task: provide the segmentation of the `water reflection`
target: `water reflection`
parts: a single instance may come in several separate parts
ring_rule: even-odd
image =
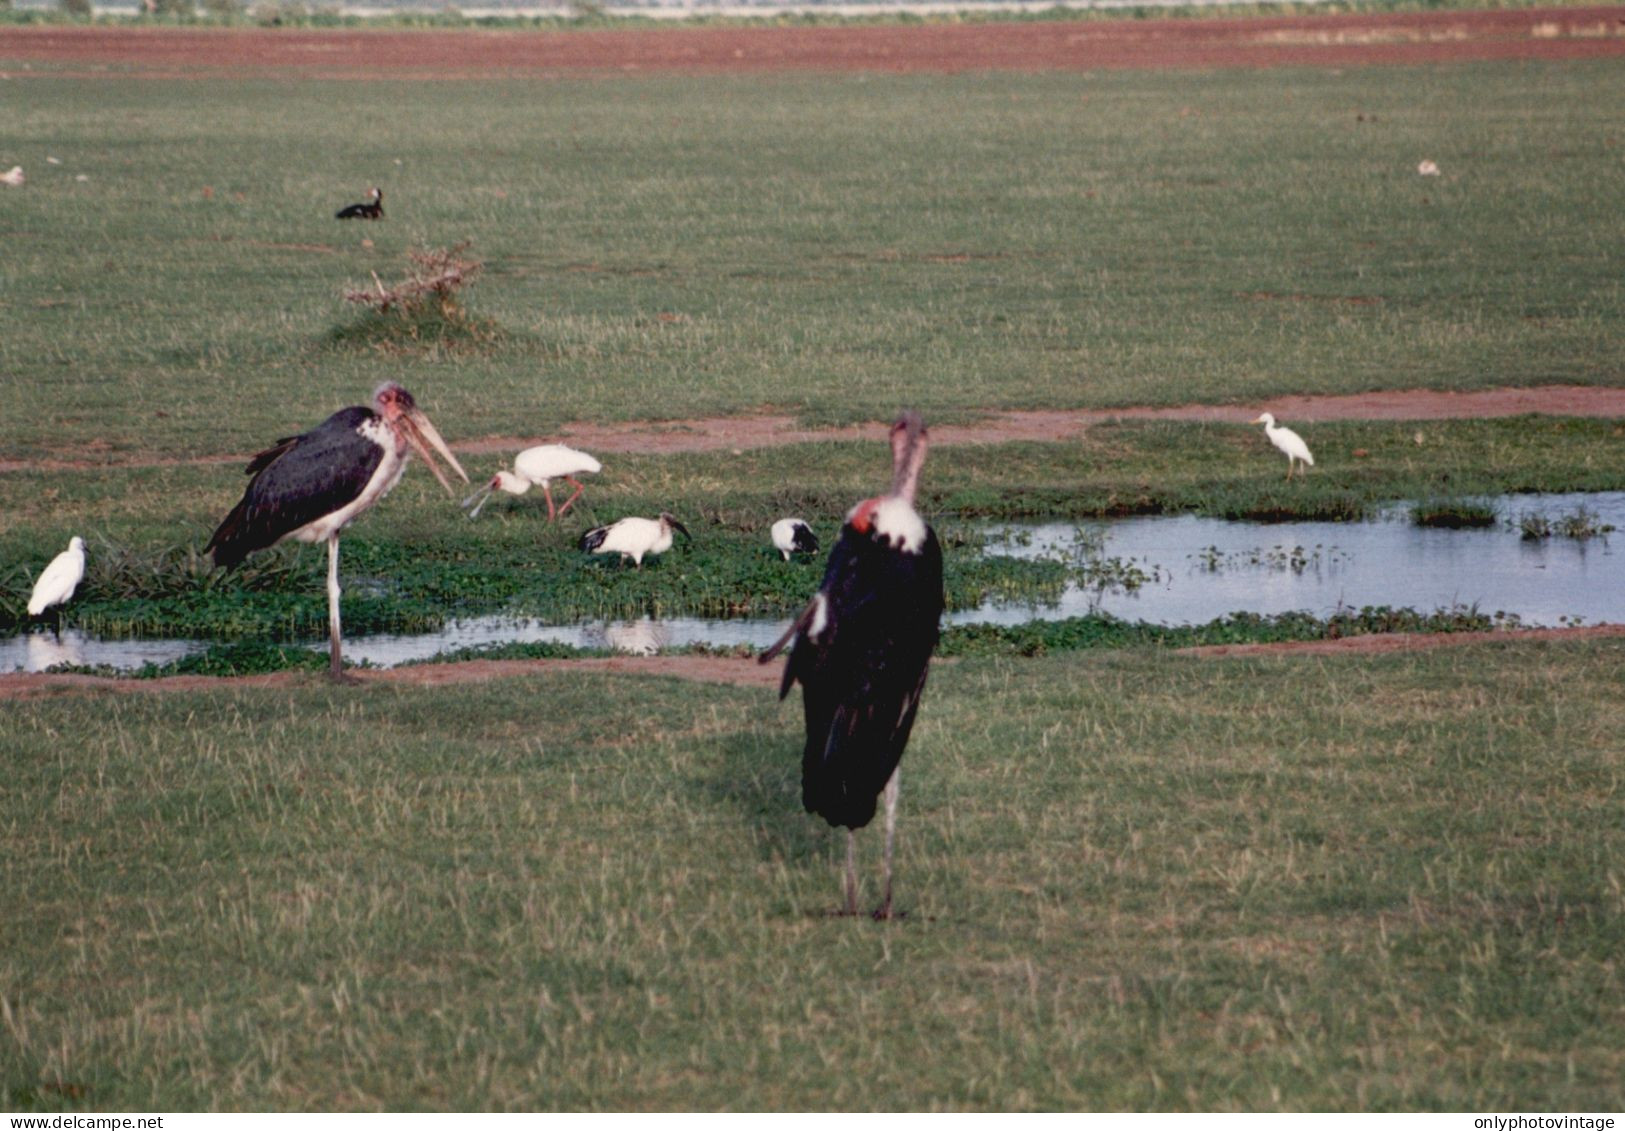
[[[1016,623],[1105,612],[1122,618],[1168,625],[1200,624],[1237,611],[1269,615],[1301,610],[1321,617],[1370,605],[1430,611],[1460,606],[1514,615],[1530,627],[1625,622],[1625,557],[1613,549],[1608,538],[1523,540],[1511,525],[1531,512],[1556,519],[1581,510],[1620,530],[1612,538],[1625,540],[1625,493],[1516,496],[1493,500],[1500,519],[1495,527],[1459,531],[1414,526],[1407,506],[1368,523],[1295,523],[1260,525],[1186,516],[986,528],[987,553],[1068,561],[1076,578],[1054,604],[996,603],[947,615],[947,624]],[[790,620],[641,619],[561,625],[497,616],[455,621],[434,634],[353,636],[345,640],[346,658],[386,668],[455,651],[515,643],[552,643],[641,654],[695,645],[765,647],[777,639]],[[0,641],[0,669],[37,671],[60,664],[105,665],[124,670],[173,661],[207,647],[199,641],[102,641],[69,629],[59,636],[42,631]],[[1121,583],[1138,576],[1137,589]]]
[[[1008,552],[1021,556],[1065,558],[1075,554],[1081,538],[1102,556],[1139,564],[1151,579],[1135,591],[1072,584],[1044,617],[1075,616],[1098,610],[1126,619],[1169,625],[1200,624],[1238,610],[1269,615],[1301,610],[1321,617],[1366,606],[1408,607],[1425,612],[1458,606],[1517,615],[1528,626],[1625,621],[1625,561],[1606,538],[1525,540],[1510,527],[1524,514],[1569,515],[1581,508],[1625,534],[1625,492],[1603,495],[1516,496],[1496,501],[1498,524],[1480,529],[1450,530],[1415,526],[1406,507],[1366,523],[1289,523],[1264,526],[1191,516],[1177,516],[1018,528]],[[1019,623],[1033,618],[1031,608],[978,609],[950,615],[950,623]]]

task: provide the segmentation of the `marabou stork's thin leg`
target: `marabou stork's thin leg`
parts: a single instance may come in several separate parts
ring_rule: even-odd
[[[849,915],[857,915],[856,833],[854,829],[847,828],[847,854],[845,884],[846,904],[844,914]]]
[[[890,919],[892,914],[892,866],[897,806],[900,789],[900,764],[894,771],[883,791],[885,810],[885,837],[883,853],[884,892],[882,905],[873,913],[876,919]]]
[[[327,587],[329,605],[331,676],[342,679],[340,603],[340,589],[338,577],[338,558],[339,536],[337,530],[328,537],[328,572]]]

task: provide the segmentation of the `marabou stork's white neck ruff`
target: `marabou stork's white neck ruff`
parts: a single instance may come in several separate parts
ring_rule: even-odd
[[[579,542],[579,549],[594,554],[620,553],[623,561],[631,559],[640,570],[644,555],[657,555],[669,549],[673,543],[673,531],[680,532],[687,538],[691,537],[686,527],[671,514],[663,511],[657,518],[627,517],[606,526],[594,528],[584,533]]]
[[[71,599],[85,572],[86,558],[83,538],[72,536],[68,548],[53,558],[35,581],[27,607],[28,615],[37,617],[53,606],[64,604]]]
[[[894,476],[889,493],[860,502],[849,512],[839,540],[830,555],[820,590],[786,633],[760,657],[765,664],[794,640],[781,684],[781,699],[796,681],[802,684],[806,735],[802,764],[803,807],[848,830],[844,913],[857,914],[856,830],[872,821],[880,797],[885,802],[884,895],[875,918],[889,918],[892,912],[892,859],[899,788],[899,763],[913,726],[944,606],[940,544],[913,504],[927,448],[927,434],[918,413],[902,414],[891,430]]]
[[[595,474],[601,471],[601,463],[593,456],[561,444],[548,444],[525,449],[515,457],[512,471],[499,470],[486,485],[463,500],[462,505],[465,509],[473,505],[468,518],[475,518],[495,491],[499,490],[516,495],[524,495],[534,486],[540,486],[547,504],[549,521],[562,516],[581,495],[585,487],[574,477],[585,474]],[[574,493],[562,505],[555,507],[549,484],[556,479],[562,479],[576,487]]]
[[[1287,480],[1291,479],[1295,465],[1299,461],[1309,466],[1314,466],[1314,459],[1305,441],[1295,432],[1283,426],[1278,426],[1272,413],[1264,412],[1252,422],[1264,424],[1267,438],[1279,450],[1285,454],[1288,460]]]
[[[253,457],[245,470],[252,478],[241,500],[218,526],[205,550],[219,566],[236,567],[250,554],[287,539],[328,543],[328,589],[332,675],[342,677],[338,572],[338,541],[341,530],[390,491],[401,478],[411,451],[416,451],[448,493],[455,493],[433,457],[437,451],[466,483],[468,477],[444,441],[406,389],[390,381],[374,391],[374,408],[355,406],[338,411],[308,433],[283,439]]]

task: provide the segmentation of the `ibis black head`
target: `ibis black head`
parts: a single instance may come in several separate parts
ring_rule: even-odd
[[[684,537],[691,542],[692,538],[688,529],[678,520],[674,516],[667,512],[661,512],[659,516],[660,521],[665,525],[683,534]]]

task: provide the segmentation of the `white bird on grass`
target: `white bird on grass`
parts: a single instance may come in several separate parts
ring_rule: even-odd
[[[564,514],[582,493],[585,488],[574,476],[601,472],[601,463],[593,456],[560,444],[548,444],[525,449],[515,457],[512,471],[503,470],[496,473],[487,485],[463,500],[462,506],[466,508],[475,503],[468,517],[475,518],[495,491],[500,490],[516,495],[526,494],[533,486],[540,486],[546,499],[550,521]],[[575,492],[561,506],[555,507],[550,491],[550,481],[561,478],[575,487]]]
[[[20,187],[26,183],[26,178],[22,166],[16,165],[4,174],[0,174],[0,182],[13,187]]]
[[[770,531],[771,542],[782,555],[785,561],[789,561],[793,553],[817,553],[820,543],[806,522],[798,518],[783,518],[773,524]]]
[[[1272,414],[1264,412],[1251,423],[1264,423],[1266,436],[1273,445],[1288,457],[1288,467],[1287,480],[1291,479],[1296,462],[1301,461],[1304,465],[1314,466],[1314,459],[1305,441],[1295,432],[1287,428],[1277,425]]]
[[[618,553],[631,560],[640,568],[643,556],[663,553],[672,546],[674,529],[691,539],[689,532],[684,525],[668,513],[662,512],[657,519],[638,517],[627,517],[609,525],[588,530],[580,539],[579,548],[593,554]]]
[[[40,616],[50,607],[66,603],[73,595],[85,572],[86,559],[83,539],[75,535],[70,540],[68,548],[53,559],[36,580],[27,609],[29,616]]]

